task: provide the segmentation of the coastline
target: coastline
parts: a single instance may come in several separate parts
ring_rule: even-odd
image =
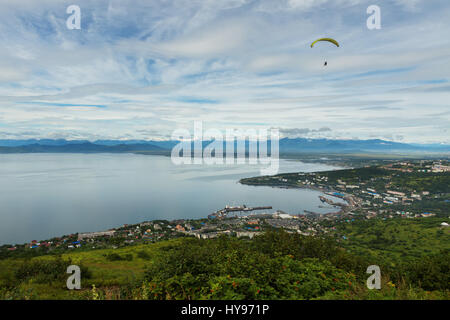
[[[315,186],[307,185],[276,185],[252,183],[246,183],[241,180],[245,180],[242,179],[238,181],[240,184],[250,186],[263,186],[275,188],[286,189],[307,189],[320,192],[326,195],[330,196],[328,193],[341,193],[331,188],[323,188]],[[357,203],[355,196],[351,195],[346,195],[346,197],[341,197],[334,195],[330,195],[342,199],[347,203],[345,205],[338,203],[334,202],[330,205],[342,207],[339,211],[335,212],[325,213],[319,213],[308,211],[307,215],[312,213],[312,214],[320,216],[334,216],[344,214],[356,208],[357,206],[351,204],[349,199],[353,199],[353,203]],[[246,179],[252,179],[251,177]]]
[[[332,202],[334,203],[328,203],[335,207],[342,207],[339,211],[324,213],[320,213],[307,210],[304,210],[304,215],[310,218],[319,218],[334,217],[347,212],[352,208],[349,203],[345,198],[341,198],[347,203],[345,204]],[[240,178],[237,183],[247,186],[268,186],[273,188],[284,189],[307,189],[320,192],[323,194],[334,192],[336,192],[332,189],[326,189],[318,187],[312,186],[302,186],[282,185],[276,186],[270,185],[256,184],[252,184],[242,183]],[[72,236],[78,234],[83,234],[83,232],[78,231],[70,234],[50,237],[48,239],[60,238],[68,236]],[[172,221],[180,220],[195,221],[201,221],[209,218],[207,216],[202,218],[193,219],[189,218],[176,219]],[[134,224],[144,224],[150,222],[164,221],[160,219],[155,219],[153,220],[148,220],[139,222],[131,223]],[[122,226],[112,227],[108,229],[108,231],[115,230],[122,228],[129,224],[125,224]],[[15,246],[19,245],[23,245],[28,242],[23,243],[14,243]],[[8,244],[4,244],[0,245],[0,247]],[[89,233],[97,233],[95,232],[86,232]]]
[[[246,186],[238,183],[240,179],[257,175],[256,168],[244,166],[232,170],[222,167],[204,170],[200,167],[176,167],[170,162],[170,158],[158,155],[149,156],[134,154],[41,154],[5,155],[2,169],[3,179],[3,190],[10,192],[10,196],[3,198],[4,217],[17,222],[10,225],[15,227],[7,229],[6,222],[0,229],[2,236],[1,244],[20,244],[36,239],[48,239],[55,236],[72,234],[78,232],[92,232],[148,220],[202,219],[212,212],[227,205],[231,206],[245,204],[251,206],[270,205],[277,210],[298,214],[303,214],[304,209],[325,213],[340,210],[332,208],[317,208],[321,203],[314,193],[286,191],[266,188],[250,189]],[[322,165],[314,166],[305,166],[300,162],[285,163],[286,171],[316,170],[331,169]],[[201,200],[191,201],[184,191],[193,186],[202,193],[214,195]],[[25,203],[36,201],[33,195],[38,194],[41,205],[23,207],[19,190],[30,190]],[[26,222],[37,217],[47,217],[38,224],[31,226],[27,223],[22,223],[17,219],[18,213],[30,217]],[[174,206],[169,200],[174,199],[188,203],[182,207]],[[54,208],[60,205],[64,207],[62,216]],[[90,190],[101,190],[101,198]],[[158,195],[164,193],[168,198],[163,200]],[[86,202],[94,204],[86,210]],[[108,202],[102,201],[106,197],[110,198]],[[155,181],[166,181],[160,185]],[[58,198],[53,196],[56,189]],[[282,168],[285,160],[280,160]],[[44,220],[53,222],[46,224]],[[48,172],[44,176],[41,172]]]

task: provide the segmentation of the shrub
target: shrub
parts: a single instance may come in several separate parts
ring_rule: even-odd
[[[145,260],[150,260],[151,257],[150,256],[146,251],[142,250],[140,250],[139,252],[138,250],[137,257],[142,259]]]
[[[283,232],[275,232],[250,240],[239,240],[227,237],[220,237],[212,240],[186,239],[177,246],[168,247],[153,259],[145,274],[145,291],[140,295],[149,299],[310,299],[319,297],[331,290],[347,290],[355,281],[355,275],[345,269],[355,269],[355,264],[348,262],[349,258],[339,249],[330,245],[329,241],[318,239],[301,237]],[[342,270],[335,266],[327,259],[334,259],[342,265]]]
[[[71,260],[65,260],[60,257],[50,259],[42,260],[33,259],[26,260],[18,266],[14,273],[15,280],[20,283],[31,279],[38,283],[45,283],[55,281],[61,281],[65,282],[67,278],[67,267],[73,264]],[[79,264],[83,278],[90,278],[91,274],[87,267]]]
[[[106,255],[105,254],[106,259],[110,261],[132,261],[133,259],[133,255],[131,254],[126,254],[122,256],[116,253],[111,253]]]

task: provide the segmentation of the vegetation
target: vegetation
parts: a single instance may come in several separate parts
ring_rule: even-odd
[[[414,261],[428,255],[434,255],[446,250],[450,250],[450,228],[441,227],[442,218],[436,218],[412,219],[400,218],[384,220],[379,219],[371,220],[356,220],[351,223],[341,222],[336,224],[336,229],[335,236],[339,238],[345,236],[346,240],[340,240],[341,245],[348,249],[351,252],[359,256],[363,256],[372,261],[378,261],[382,260],[388,262],[394,266],[408,260]]]
[[[263,222],[258,226],[264,229],[251,239],[223,235],[212,239],[196,239],[187,234],[174,231],[174,226],[165,221],[157,221],[143,225],[124,226],[115,230],[115,236],[102,238],[80,244],[75,235],[52,239],[30,249],[28,244],[14,247],[6,246],[0,252],[0,299],[290,299],[450,299],[450,228],[442,221],[449,221],[450,174],[435,169],[435,161],[410,161],[385,165],[307,174],[295,173],[245,179],[240,182],[248,184],[298,187],[313,186],[326,190],[343,190],[356,198],[351,209],[324,219],[306,218],[297,220],[303,228],[289,233],[282,228],[292,228],[288,223],[282,227]],[[72,264],[80,265],[82,272],[82,290],[71,290],[66,289],[67,267]],[[382,273],[382,290],[369,290],[366,286],[368,265],[379,265]],[[188,228],[200,229],[207,224],[211,234],[221,222],[217,221],[196,220],[183,224]],[[306,230],[313,229],[315,236],[304,236],[297,233]],[[392,199],[393,194],[402,199]],[[252,225],[243,223],[244,228]],[[143,241],[137,240],[140,234]]]
[[[352,223],[344,223],[338,224],[335,236],[340,237],[345,235],[345,239],[339,242],[350,252],[369,261],[369,263],[383,265],[385,270],[389,273],[391,279],[399,283],[413,284],[426,290],[448,290],[450,282],[449,272],[450,260],[450,230],[440,225],[442,219],[437,218],[417,219],[410,219],[399,218],[390,220],[356,221]]]
[[[383,231],[376,239],[382,227],[371,221],[372,225],[365,226],[369,233],[367,242],[360,236],[364,226],[357,224],[341,225],[333,236],[337,237],[345,233],[351,241],[347,243],[333,238],[307,237],[282,231],[269,231],[251,240],[223,236],[213,239],[180,238],[146,245],[131,246],[115,249],[72,252],[56,257],[46,255],[29,259],[0,259],[0,299],[7,299],[448,299],[450,291],[448,274],[450,261],[447,233],[438,237],[436,241],[420,250],[421,245],[437,231],[425,228],[415,240],[419,247],[404,246],[408,259],[403,259],[402,252]],[[70,263],[82,266],[82,290],[71,290],[65,288],[66,275],[65,270]],[[365,285],[368,276],[365,272],[369,264],[379,264],[382,270],[382,290],[368,290]],[[410,226],[412,231],[408,233],[408,227],[394,222],[387,229],[392,231],[397,229],[397,241],[405,241],[422,226]],[[388,244],[384,249],[382,244]]]

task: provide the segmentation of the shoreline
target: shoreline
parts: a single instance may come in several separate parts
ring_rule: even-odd
[[[344,214],[356,208],[356,206],[350,204],[349,200],[344,197],[340,197],[326,194],[331,192],[342,193],[331,188],[327,188],[327,189],[314,186],[309,186],[304,185],[300,186],[286,185],[277,185],[261,184],[243,183],[241,178],[239,181],[240,184],[250,186],[263,186],[275,188],[286,189],[307,189],[320,192],[326,195],[338,198],[343,200],[347,203],[345,205],[341,204],[336,204],[333,202],[332,206],[340,206],[341,208],[339,211],[335,212],[323,213],[319,213],[308,211],[308,214],[313,213],[322,216],[332,216],[337,215]],[[352,194],[347,196],[351,198],[355,198]]]
[[[303,210],[304,214],[303,215],[310,218],[331,217],[343,214],[348,211],[344,208],[352,208],[346,199],[342,199],[347,202],[345,205],[343,204],[338,205],[333,203],[334,204],[329,204],[336,207],[339,206],[342,208],[338,211],[336,211],[325,213],[320,213],[307,210]],[[251,184],[246,184],[238,180],[237,183],[247,186],[262,186],[275,188],[282,189],[308,189],[314,191],[318,191],[326,195],[326,192],[335,192],[331,189],[325,189],[317,187],[311,186],[278,186]],[[195,221],[208,220],[208,216],[194,219],[188,218],[184,218],[176,219],[173,221],[182,220]],[[80,234],[84,232],[77,231],[70,234],[55,236],[48,238],[49,239],[59,238],[68,236],[76,234]],[[150,222],[166,220],[165,219],[155,219],[153,220],[149,220],[137,222],[131,224],[140,224]],[[0,244],[0,247],[6,245],[20,246],[29,243],[25,242],[23,243],[17,243],[11,244],[7,243],[3,244]],[[109,231],[119,229],[124,226],[118,226],[107,229]],[[172,220],[167,220],[169,222]]]
[[[66,230],[62,232],[56,232],[48,236],[49,237],[44,236],[44,238],[55,238],[61,235],[65,235],[75,233],[80,233],[83,228],[78,228],[74,230]],[[325,191],[320,188],[315,188],[311,186],[296,187],[290,186],[279,186],[279,189],[286,188],[301,188],[315,190],[323,193]],[[318,215],[325,216],[337,214],[344,212],[338,208],[330,208],[331,212],[321,213],[317,213]],[[26,241],[23,242],[19,240],[20,241],[10,241],[0,244],[2,245],[11,244],[20,245],[28,242]],[[250,186],[250,184],[244,184],[240,182],[240,179],[244,179],[242,178],[238,179],[234,178],[232,183],[238,183],[246,186]],[[205,212],[205,216],[200,216],[192,220],[197,220],[206,219],[209,212]],[[120,223],[118,224],[112,224],[108,227],[107,225],[106,227],[112,229],[120,227]],[[36,153],[42,155],[47,154],[68,155],[68,153]],[[304,161],[297,159],[288,159],[294,162],[304,163]],[[122,153],[120,154],[141,155],[147,155],[140,153]],[[167,158],[161,155],[151,154],[156,157]],[[100,154],[118,154],[116,153],[97,153]],[[181,219],[187,219],[191,220],[193,218],[178,218]],[[103,230],[102,226],[104,226],[104,224],[97,229]],[[164,218],[156,218],[153,220],[159,220]],[[126,223],[130,223],[129,220],[123,222]],[[140,223],[137,219],[135,223]],[[133,219],[131,223],[134,223]],[[42,238],[37,236],[36,238]],[[306,213],[303,209],[301,210]],[[89,153],[90,155],[94,153]],[[315,208],[311,210],[316,210]],[[291,210],[287,212],[292,212]],[[296,213],[294,211],[292,214]],[[313,199],[313,197],[310,198]]]

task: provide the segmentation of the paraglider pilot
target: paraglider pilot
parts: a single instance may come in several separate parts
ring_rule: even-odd
[[[322,38],[315,40],[312,44],[311,42],[311,47],[312,49],[317,42],[326,41],[331,43],[337,46],[338,47],[339,47],[339,43],[335,40],[331,38]],[[324,66],[327,66],[327,62],[325,59]]]

